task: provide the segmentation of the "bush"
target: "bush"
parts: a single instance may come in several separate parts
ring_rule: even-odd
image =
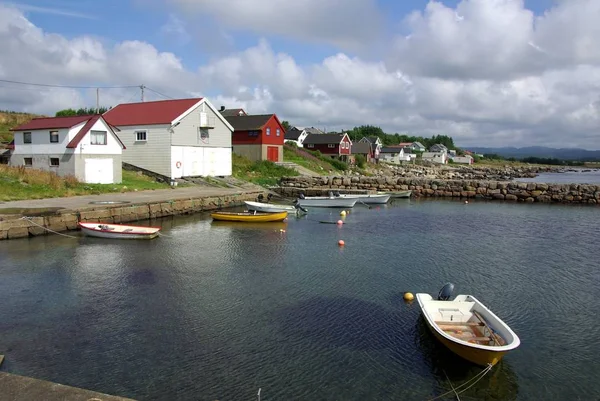
[[[355,156],[355,160],[356,164],[359,168],[364,169],[366,164],[366,158],[364,155],[360,154]]]

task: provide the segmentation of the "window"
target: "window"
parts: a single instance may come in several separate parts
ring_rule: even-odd
[[[50,166],[54,166],[55,167],[59,166],[59,158],[50,158]]]
[[[277,128],[276,131],[276,136],[280,136],[280,128]]]
[[[58,131],[50,131],[49,136],[50,134],[50,142],[53,143],[58,143],[59,141],[59,136]]]
[[[328,148],[335,148],[335,144],[328,144]]]
[[[209,129],[207,128],[199,128],[199,137],[201,142],[204,143],[209,143]]]
[[[307,147],[310,148],[314,148],[314,144],[307,144]]]
[[[269,136],[270,136],[271,133],[270,128],[266,128],[266,135]]]
[[[31,136],[31,132],[24,132],[23,135],[23,143],[27,144],[31,144],[32,142]]]
[[[248,136],[251,137],[258,137],[259,135],[259,131],[248,131]]]
[[[135,131],[136,141],[147,141],[147,132],[145,131]]]
[[[106,145],[107,143],[107,132],[105,131],[91,131],[90,136],[90,141],[91,145]]]
[[[32,166],[32,163],[33,159],[31,158],[24,158],[24,166]]]

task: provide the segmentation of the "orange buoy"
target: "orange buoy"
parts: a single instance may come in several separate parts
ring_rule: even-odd
[[[343,223],[343,221],[342,220],[338,220],[337,223],[338,225],[342,225]]]
[[[344,246],[345,244],[345,242],[343,240],[339,240],[338,243],[339,246]]]

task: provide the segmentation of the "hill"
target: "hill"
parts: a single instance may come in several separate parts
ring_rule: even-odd
[[[488,154],[496,154],[508,158],[513,157],[519,159],[527,157],[548,158],[553,158],[563,160],[591,161],[600,160],[600,150],[589,150],[577,148],[553,148],[538,146],[520,148],[514,147],[500,147],[496,148],[490,147],[467,147],[465,148],[477,153]]]
[[[10,129],[27,122],[36,117],[42,117],[44,116],[34,114],[17,112],[7,111],[0,111],[0,144],[4,144],[8,143],[13,140],[13,135]]]

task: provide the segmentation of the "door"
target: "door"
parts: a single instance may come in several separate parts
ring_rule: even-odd
[[[85,159],[85,183],[109,184],[113,183],[113,159],[95,159]]]
[[[274,146],[268,146],[267,149],[267,160],[270,161],[274,162],[278,162],[279,160],[278,155],[279,157],[279,151],[278,147]]]

